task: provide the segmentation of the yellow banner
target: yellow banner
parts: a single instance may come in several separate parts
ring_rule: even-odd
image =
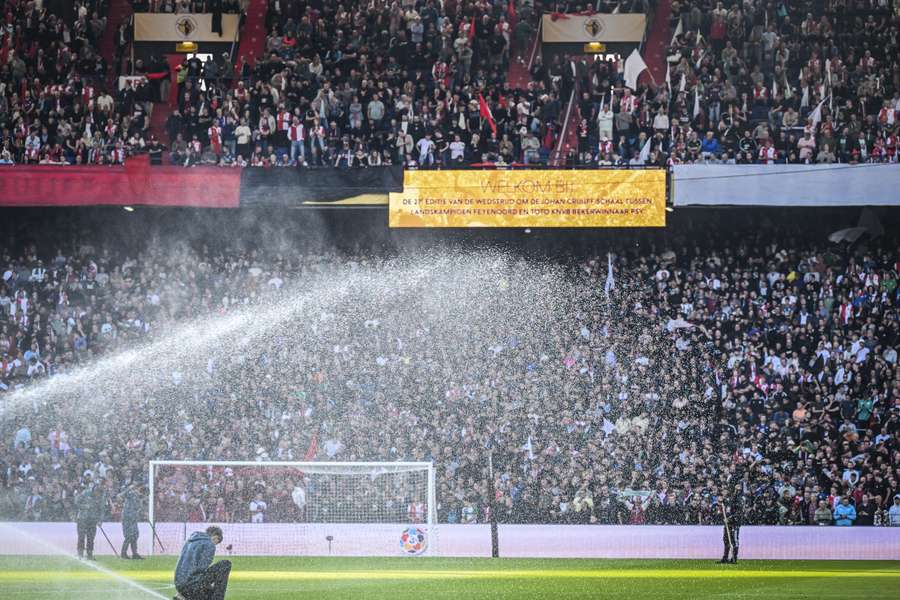
[[[405,171],[403,192],[390,194],[390,227],[665,227],[666,173],[663,169],[643,170],[595,170],[583,171],[560,170],[470,171]]]

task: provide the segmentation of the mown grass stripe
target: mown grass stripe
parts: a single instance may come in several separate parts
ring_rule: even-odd
[[[854,578],[873,577],[900,578],[900,571],[878,570],[754,570],[725,567],[720,570],[675,569],[617,570],[450,570],[353,570],[331,571],[299,570],[234,570],[230,579],[238,581],[393,580],[512,579],[729,579],[826,578]],[[91,571],[60,571],[8,570],[0,572],[0,581],[97,581],[110,579],[102,573]],[[171,571],[155,570],[128,570],[120,574],[138,581],[169,581],[172,576]]]

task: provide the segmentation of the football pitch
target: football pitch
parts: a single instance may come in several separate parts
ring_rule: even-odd
[[[887,561],[745,561],[735,565],[720,565],[710,561],[668,560],[576,560],[401,558],[297,558],[235,557],[227,598],[233,600],[317,599],[348,598],[380,599],[415,598],[427,600],[479,598],[492,599],[558,599],[581,598],[627,600],[641,598],[670,599],[726,598],[780,600],[864,599],[895,596],[900,588],[900,563]],[[64,557],[0,557],[0,598],[134,600],[175,596],[171,580],[175,557],[156,557],[139,562],[100,557],[98,566],[109,574]],[[129,582],[141,585],[147,590],[135,588]]]

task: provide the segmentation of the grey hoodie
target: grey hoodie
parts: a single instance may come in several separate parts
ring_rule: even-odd
[[[205,571],[212,563],[215,553],[215,545],[208,534],[204,532],[194,532],[184,545],[176,567],[174,581],[176,588],[183,586],[194,574]]]

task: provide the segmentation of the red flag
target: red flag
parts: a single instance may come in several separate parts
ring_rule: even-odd
[[[517,15],[515,5],[515,0],[509,0],[508,5],[508,20],[511,27],[515,24],[515,22]]]
[[[473,15],[471,19],[470,27],[468,33],[468,38],[470,42],[474,39],[475,35],[475,16]]]
[[[493,117],[489,107],[484,99],[482,94],[479,94],[479,112],[481,117],[487,120],[491,129],[492,133],[496,136],[497,133],[496,124]]]
[[[314,460],[317,454],[317,432],[314,432],[311,438],[309,446],[304,457],[304,461],[308,462]]]

